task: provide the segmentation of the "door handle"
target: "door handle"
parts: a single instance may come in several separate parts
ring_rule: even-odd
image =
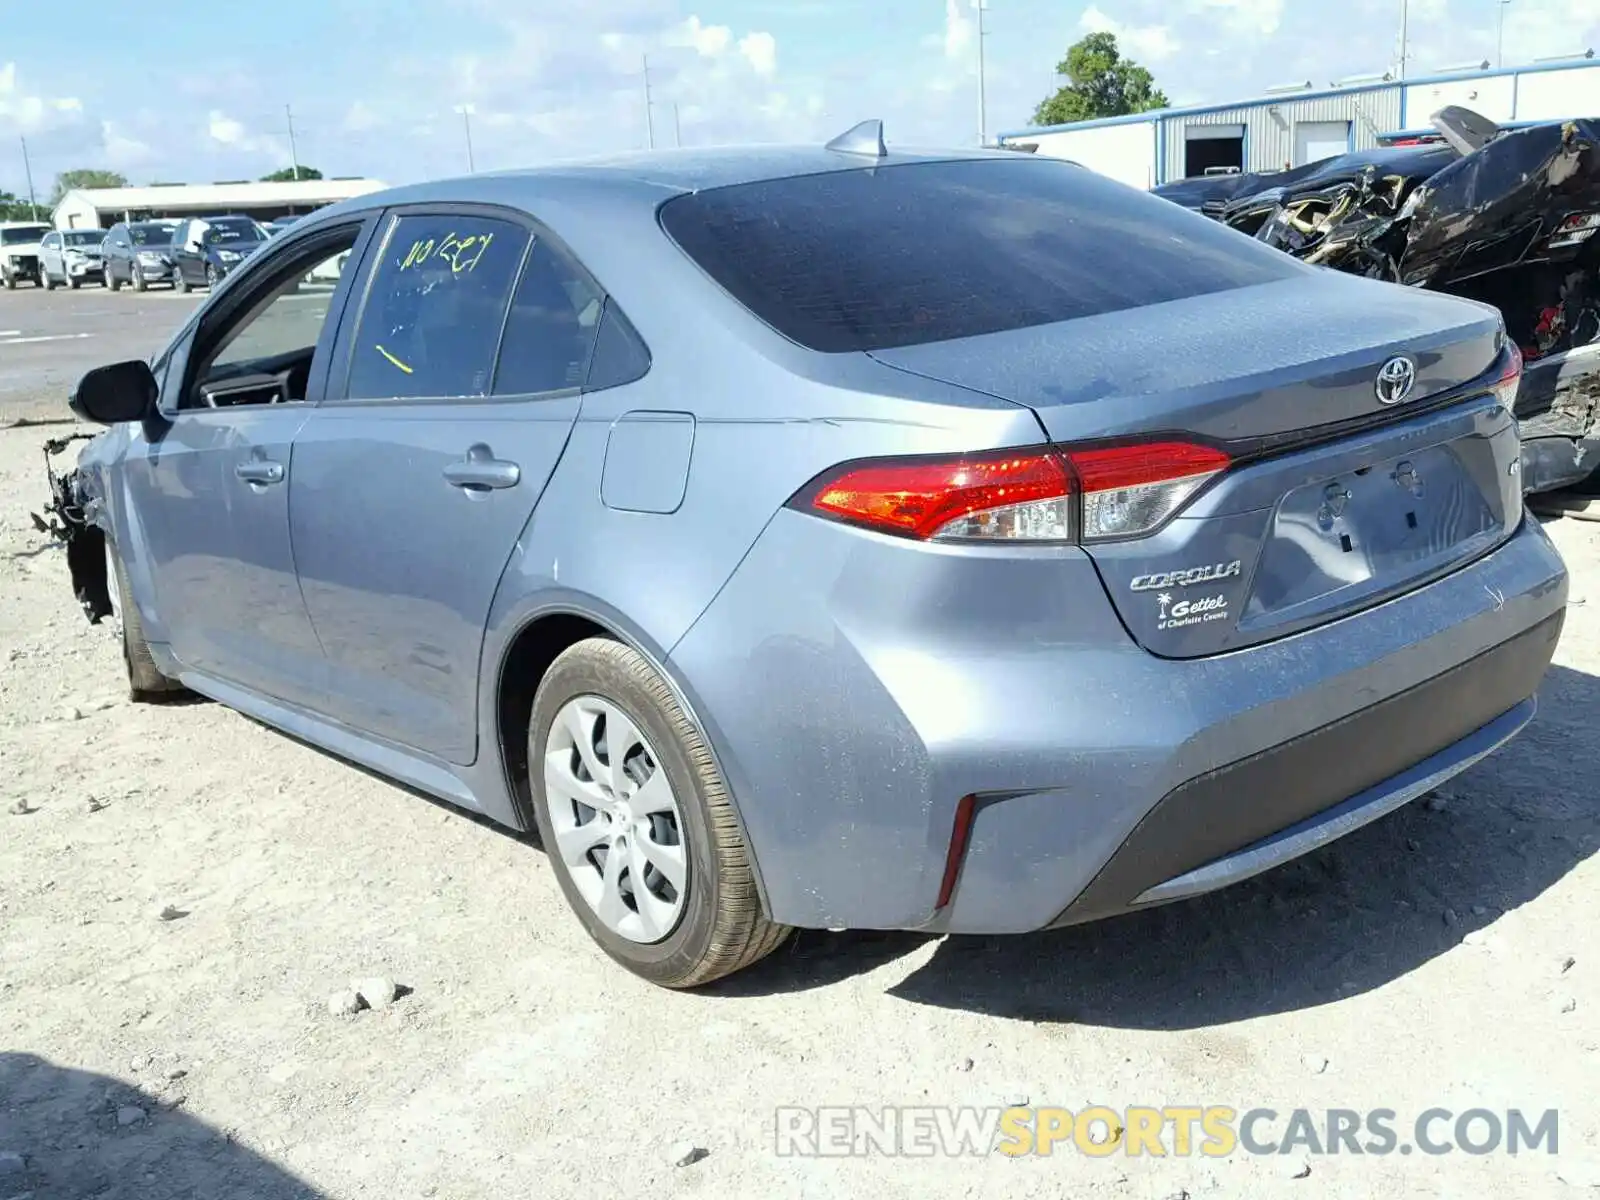
[[[446,465],[443,470],[444,479],[453,486],[472,491],[515,487],[520,481],[520,466],[514,462],[496,459],[489,447],[480,444],[472,447],[464,459]]]
[[[257,460],[236,463],[235,471],[238,478],[247,482],[262,484],[274,484],[282,482],[284,475],[284,469],[280,463]]]

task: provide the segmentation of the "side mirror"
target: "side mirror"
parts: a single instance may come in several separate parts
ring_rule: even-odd
[[[159,386],[148,364],[141,360],[131,360],[95,368],[84,375],[69,399],[69,405],[73,412],[85,420],[106,425],[143,420],[155,412],[159,393]]]

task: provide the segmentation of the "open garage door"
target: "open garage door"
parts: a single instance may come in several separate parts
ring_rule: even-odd
[[[1231,171],[1242,171],[1244,166],[1245,125],[1241,124],[1217,124],[1213,125],[1190,125],[1185,128],[1185,177],[1194,177]]]

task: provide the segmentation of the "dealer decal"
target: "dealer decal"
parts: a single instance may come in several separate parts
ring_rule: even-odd
[[[1156,597],[1159,607],[1158,630],[1183,628],[1224,619],[1228,616],[1228,598],[1222,594],[1194,600],[1183,599],[1175,601],[1170,593],[1164,592]]]

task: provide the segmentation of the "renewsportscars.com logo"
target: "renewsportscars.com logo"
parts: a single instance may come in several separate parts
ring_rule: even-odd
[[[1113,1108],[1093,1105],[1076,1111],[1060,1107],[787,1107],[776,1110],[776,1153],[785,1157],[909,1156],[922,1157],[1048,1156],[1059,1151],[1090,1156],[1225,1157],[1240,1150],[1253,1155],[1411,1155],[1559,1153],[1559,1113],[1551,1108],[1531,1117],[1518,1108],[1501,1113],[1480,1107],[1459,1112],[1433,1107],[1403,1121],[1393,1109],[1274,1110],[1199,1105]]]

